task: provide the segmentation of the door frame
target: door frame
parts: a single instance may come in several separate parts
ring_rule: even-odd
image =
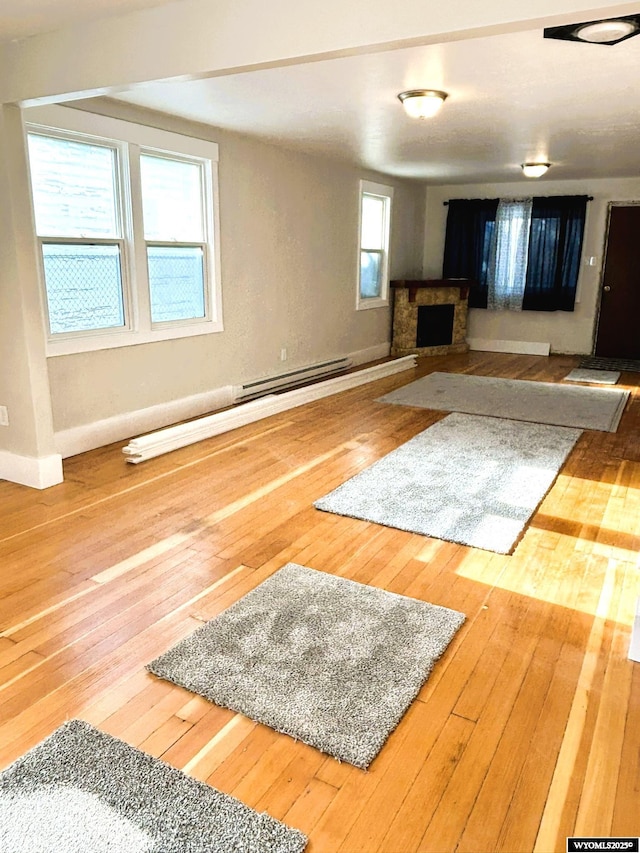
[[[608,249],[609,235],[612,209],[615,207],[633,207],[640,206],[640,200],[620,200],[618,201],[609,201],[607,207],[607,211],[604,234],[600,269],[600,273],[598,279],[598,289],[592,340],[591,355],[595,355],[602,302],[606,261]]]

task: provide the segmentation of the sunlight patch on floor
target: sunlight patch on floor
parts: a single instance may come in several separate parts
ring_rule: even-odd
[[[560,545],[552,551],[546,549],[543,557],[540,542],[543,534],[538,531],[529,531],[511,556],[493,555],[489,561],[479,559],[478,552],[468,551],[455,570],[456,574],[469,580],[502,590],[596,617],[602,607],[602,590],[611,578],[635,568],[637,557],[622,560],[597,554],[573,553],[573,549],[565,549]],[[630,631],[634,619],[633,606],[626,606],[617,614],[609,614],[608,618],[615,618]],[[630,597],[632,603],[640,592],[640,577]],[[538,563],[541,558],[545,564],[545,571],[538,571]],[[576,595],[575,588],[576,581],[581,589],[580,594]],[[496,562],[495,557],[501,557],[502,562]]]

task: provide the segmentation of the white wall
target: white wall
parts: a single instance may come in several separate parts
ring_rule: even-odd
[[[61,461],[55,452],[38,278],[36,260],[36,246],[28,187],[28,175],[21,110],[13,106],[0,106],[0,246],[0,403],[8,411],[8,425],[0,425],[0,477],[40,488],[60,482],[62,475]]]
[[[574,312],[518,312],[469,309],[468,337],[502,341],[539,342],[550,343],[552,353],[591,353],[598,306],[608,206],[609,201],[640,201],[640,177],[625,179],[605,179],[578,181],[556,181],[545,179],[532,182],[525,179],[511,183],[457,185],[428,187],[426,203],[426,233],[423,271],[426,277],[441,277],[447,212],[444,201],[453,198],[478,198],[521,197],[527,195],[589,195],[594,197],[588,204],[576,307]],[[596,257],[596,266],[588,266],[586,262],[589,257]]]
[[[424,186],[381,178],[336,161],[304,155],[235,134],[207,129],[125,106],[110,105],[111,112],[151,122],[173,131],[208,133],[219,145],[220,215],[224,333],[48,358],[55,431],[60,432],[227,386],[353,352],[383,348],[390,341],[390,308],[355,311],[358,254],[357,233],[360,178],[376,178],[395,187],[392,221],[391,277],[419,276],[422,260],[424,225]],[[279,361],[282,347],[289,351],[286,363]]]

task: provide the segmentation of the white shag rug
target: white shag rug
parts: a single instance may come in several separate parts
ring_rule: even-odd
[[[553,483],[562,465],[581,434],[581,430],[495,418],[453,413],[422,432],[314,503],[315,508],[500,553],[510,553],[531,516]]]

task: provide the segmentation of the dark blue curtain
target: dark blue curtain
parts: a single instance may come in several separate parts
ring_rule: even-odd
[[[534,197],[533,202],[526,284],[522,306],[523,310],[552,311],[573,311],[580,263],[587,201],[587,196]]]
[[[553,197],[536,197],[533,201],[526,282],[522,308],[526,310],[549,311],[573,311],[579,269],[588,196],[557,196]],[[443,278],[469,278],[478,283],[470,289],[469,307],[487,308],[487,274],[491,241],[499,199],[456,199],[449,201],[443,267]]]
[[[487,307],[487,274],[491,241],[499,199],[456,199],[449,201],[443,267],[443,278],[468,278],[477,283],[470,288],[469,307]]]

